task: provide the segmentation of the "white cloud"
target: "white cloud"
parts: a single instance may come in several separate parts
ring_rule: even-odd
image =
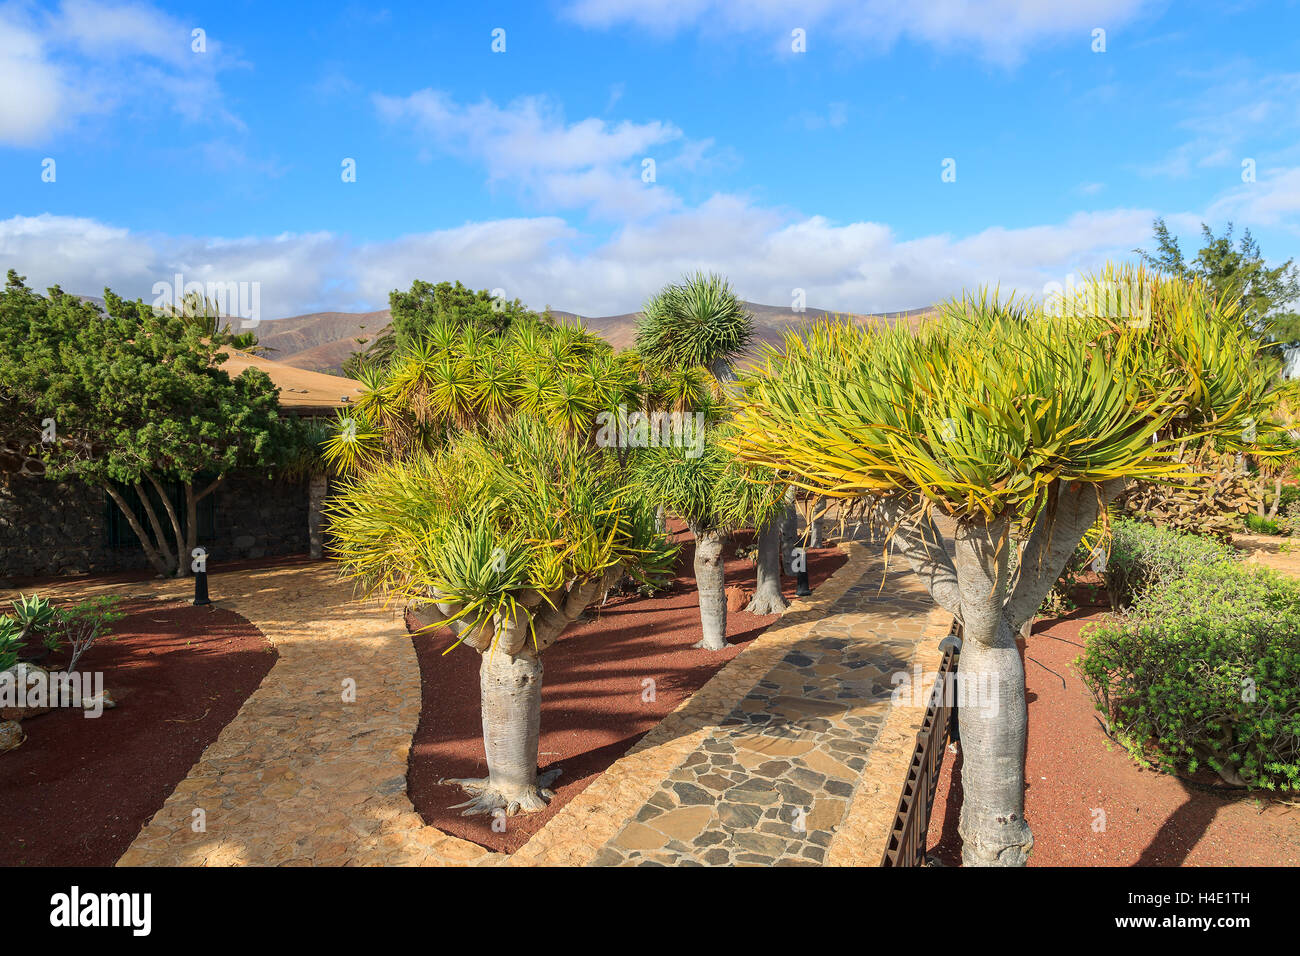
[[[329,306],[347,308],[361,303],[349,287],[336,281],[345,271],[347,244],[330,234],[296,234],[228,240],[136,233],[91,219],[45,214],[33,217],[19,216],[0,221],[0,272],[11,268],[26,276],[31,287],[42,290],[56,284],[71,293],[100,296],[106,287],[127,298],[153,301],[152,286],[181,273],[186,281],[260,282],[262,315],[280,316]]]
[[[45,47],[40,34],[25,25],[8,10],[0,7],[0,88],[5,92],[0,98],[0,143],[28,144],[36,141],[47,132],[63,109],[67,96],[63,78],[59,70],[45,59]]]
[[[542,96],[523,97],[502,108],[488,99],[475,104],[459,104],[441,90],[424,89],[403,97],[376,95],[373,100],[381,117],[396,125],[409,124],[424,145],[436,151],[483,163],[493,184],[505,183],[522,191],[542,206],[564,209],[585,208],[598,216],[616,219],[641,217],[675,208],[679,203],[676,193],[662,184],[642,182],[642,161],[650,157],[660,169],[680,154],[697,163],[702,145],[683,141],[682,132],[672,124],[658,121],[613,123],[591,117],[569,124],[556,104]]]
[[[1282,225],[1300,234],[1300,168],[1293,167],[1272,171],[1261,171],[1256,182],[1242,184],[1229,191],[1210,206],[1208,213],[1210,221],[1233,220],[1255,227]]]
[[[565,12],[585,27],[605,28],[625,24],[661,34],[671,34],[696,25],[709,32],[764,32],[780,37],[787,50],[791,28],[807,29],[810,54],[820,41],[828,45],[848,40],[859,46],[864,41],[884,50],[903,38],[944,49],[969,47],[987,59],[1010,64],[1020,58],[1026,48],[1037,41],[1074,36],[1086,47],[1093,27],[1112,29],[1129,21],[1145,7],[1153,6],[1152,0],[1073,0],[1069,4],[1039,0],[930,0],[908,3],[895,0],[737,0],[572,0]]]
[[[1190,137],[1172,148],[1158,161],[1137,167],[1142,175],[1184,179],[1203,169],[1219,169],[1237,166],[1246,158],[1294,156],[1296,132],[1300,130],[1300,73],[1257,74],[1248,64],[1232,64],[1230,69],[1215,74],[1213,83],[1197,91],[1189,101],[1172,105],[1185,114],[1176,127],[1188,132]]]
[[[59,18],[52,26],[58,37],[89,56],[119,60],[141,54],[179,67],[193,55],[190,46],[190,29],[155,8],[143,3],[107,3],[96,0],[64,0]]]
[[[660,286],[698,268],[726,273],[744,298],[770,304],[787,304],[794,288],[806,289],[809,305],[858,312],[896,310],[925,305],[985,282],[1037,295],[1048,281],[1064,282],[1067,273],[1095,268],[1108,256],[1124,257],[1149,238],[1152,210],[1123,210],[1075,215],[1063,223],[1018,229],[993,228],[967,236],[936,235],[901,240],[887,225],[869,222],[835,223],[822,217],[795,217],[755,205],[738,196],[717,195],[700,205],[626,227],[600,245],[555,216],[481,222],[379,242],[356,243],[325,233],[225,240],[138,234],[92,220],[48,215],[0,220],[0,268],[17,268],[38,289],[57,282],[70,292],[98,295],[106,284],[122,295],[150,300],[152,285],[182,271],[187,281],[260,281],[263,316],[272,317],[319,310],[383,308],[391,289],[408,287],[412,279],[458,279],[478,288],[501,288],[540,309],[544,304],[592,316],[633,311]]]
[[[545,297],[552,289],[549,278],[563,273],[566,252],[562,244],[577,237],[576,231],[556,216],[471,223],[459,227],[362,245],[351,254],[354,281],[358,294],[378,308],[386,304],[390,290],[409,287],[415,277],[437,281],[455,279],[475,288],[504,288],[510,298],[520,297],[538,306],[553,304]]]
[[[217,78],[218,71],[236,65],[216,38],[207,37],[205,52],[193,51],[191,31],[202,24],[189,25],[145,3],[106,2],[102,0],[67,0],[57,9],[33,13],[26,4],[12,2],[0,5],[0,117],[0,145],[36,145],[85,116],[109,114],[125,105],[149,107],[160,102],[189,121],[222,122],[241,129],[241,122],[224,108]]]

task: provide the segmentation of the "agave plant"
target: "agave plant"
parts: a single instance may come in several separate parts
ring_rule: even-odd
[[[784,488],[768,470],[745,466],[710,437],[697,455],[695,449],[676,444],[648,448],[638,455],[632,467],[633,477],[646,499],[685,519],[695,541],[694,569],[699,600],[703,638],[693,646],[714,651],[726,648],[727,609],[723,549],[732,532],[740,527],[775,527],[774,516],[783,506]],[[779,577],[759,575],[763,599],[750,606],[755,613],[775,613],[786,606],[779,589]],[[759,611],[760,602],[767,609]]]
[[[655,530],[653,511],[630,484],[612,453],[591,447],[582,436],[555,431],[535,419],[519,415],[497,430],[462,434],[441,451],[388,462],[348,480],[332,503],[331,528],[344,569],[387,598],[407,601],[425,629],[450,628],[456,642],[481,654],[480,686],[487,778],[452,780],[472,795],[461,807],[465,814],[540,810],[552,794],[547,788],[559,770],[539,774],[538,755],[543,653],[582,612],[625,574],[644,584],[657,584],[673,565],[674,551]]]
[[[53,626],[56,616],[56,610],[49,601],[34,594],[30,598],[20,594],[19,598],[12,600],[13,618],[20,627],[19,641],[24,640],[30,635],[42,634]]]
[[[1023,865],[1034,842],[1024,818],[1024,749],[1027,718],[1023,669],[1013,635],[1037,609],[1079,543],[1131,477],[1173,482],[1187,473],[1177,451],[1183,442],[1213,440],[1241,446],[1253,422],[1265,421],[1274,386],[1253,362],[1256,346],[1236,317],[1235,303],[1217,301],[1205,288],[1124,266],[1089,278],[1095,301],[1116,282],[1137,290],[1142,310],[1048,311],[986,291],[950,303],[916,333],[900,327],[825,324],[787,340],[784,353],[769,351],[762,367],[744,377],[730,446],[745,461],[780,470],[800,487],[836,498],[869,497],[890,531],[893,550],[907,559],[938,602],[963,624],[962,671],[982,676],[993,697],[960,708],[964,796],[960,825],[965,863],[972,865]],[[1009,567],[1010,528],[1023,519],[1031,524],[1014,577]],[[933,520],[937,512],[955,520],[955,543],[951,555]]]

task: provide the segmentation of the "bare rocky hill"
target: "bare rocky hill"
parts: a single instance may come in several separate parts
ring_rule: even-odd
[[[388,326],[390,319],[389,309],[363,313],[323,312],[265,321],[255,330],[260,344],[274,350],[267,357],[309,370],[338,372],[348,357],[361,349]]]
[[[384,330],[390,321],[389,309],[364,313],[323,312],[265,321],[256,330],[260,343],[274,350],[267,357],[301,368],[316,371],[338,372],[347,358]],[[790,328],[837,315],[830,311],[810,308],[800,314],[789,309],[746,302],[756,321],[756,352],[760,343],[779,345]],[[600,335],[618,349],[633,345],[637,313],[598,317],[579,316],[570,312],[551,310],[557,318],[581,321],[586,328]],[[902,319],[914,324],[930,307],[873,316],[851,313],[837,313],[846,319],[862,322],[871,318]]]

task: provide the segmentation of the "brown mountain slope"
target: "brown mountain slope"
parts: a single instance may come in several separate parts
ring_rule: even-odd
[[[913,321],[932,310],[928,307],[904,312],[867,315],[847,312],[837,313],[826,310],[809,308],[804,313],[794,313],[790,309],[746,302],[746,306],[755,317],[755,343],[750,353],[756,354],[762,344],[781,345],[785,331],[826,319],[838,317],[861,323],[872,318],[885,318],[891,320],[905,318]],[[580,317],[568,312],[552,310],[553,315],[571,320],[580,319],[585,328],[599,335],[617,348],[625,348],[634,345],[636,323],[640,316],[640,312],[604,317]]]
[[[364,313],[322,312],[263,322],[256,330],[260,343],[275,350],[268,357],[303,369],[338,372],[346,358],[365,347],[357,339],[372,340],[389,324],[390,314],[387,309]],[[786,330],[836,315],[859,322],[872,318],[907,321],[914,326],[922,316],[932,311],[930,307],[902,312],[875,314],[837,313],[811,308],[802,313],[794,313],[790,309],[753,303],[745,303],[755,318],[755,354],[762,343],[780,346]],[[638,313],[598,317],[579,316],[570,312],[551,310],[554,317],[571,321],[580,320],[584,327],[604,338],[617,349],[633,345]]]
[[[315,371],[338,371],[348,356],[362,348],[388,325],[390,318],[389,309],[363,313],[325,312],[309,314],[263,322],[255,330],[260,344],[274,350],[268,356],[298,367]]]

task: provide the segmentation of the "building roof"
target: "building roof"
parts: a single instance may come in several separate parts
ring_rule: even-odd
[[[359,398],[363,390],[361,383],[348,378],[303,369],[228,347],[220,349],[228,355],[221,367],[234,378],[248,368],[256,368],[266,373],[280,390],[279,402],[282,409],[303,414],[322,413],[345,406]]]

